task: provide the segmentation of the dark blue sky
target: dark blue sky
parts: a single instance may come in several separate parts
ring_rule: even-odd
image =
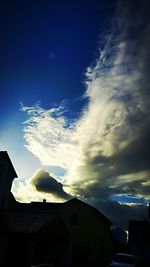
[[[71,101],[71,109],[76,111],[81,108],[82,103],[78,100],[85,90],[83,82],[85,70],[97,57],[99,41],[99,35],[102,35],[108,26],[109,20],[109,15],[114,11],[113,5],[106,1],[93,1],[4,1],[1,10],[1,27],[2,31],[1,40],[1,50],[0,55],[1,73],[0,86],[3,97],[1,108],[7,115],[7,110],[8,106],[13,109],[18,108],[19,102],[30,105],[40,100],[44,106],[49,106],[53,103],[58,103],[63,99]]]

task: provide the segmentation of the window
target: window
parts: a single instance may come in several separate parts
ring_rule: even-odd
[[[70,221],[72,225],[76,226],[78,223],[78,214],[76,213],[72,213],[71,216],[71,220]]]

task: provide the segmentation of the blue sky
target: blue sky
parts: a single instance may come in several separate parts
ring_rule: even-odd
[[[26,172],[22,166],[27,165],[35,165],[37,169],[40,164],[38,160],[34,159],[30,153],[24,149],[23,128],[22,124],[26,119],[26,115],[20,111],[21,103],[28,106],[34,105],[40,101],[42,107],[49,108],[56,105],[65,100],[67,103],[69,117],[76,118],[81,112],[81,110],[86,101],[83,98],[85,87],[84,83],[86,67],[95,61],[98,50],[99,35],[102,27],[106,27],[109,10],[113,9],[113,5],[105,4],[105,8],[103,7],[104,3],[97,1],[79,1],[75,2],[65,1],[37,1],[36,3],[28,1],[14,1],[16,2],[7,1],[2,5],[1,14],[1,21],[3,36],[1,50],[1,73],[0,86],[2,94],[1,103],[1,150],[8,150],[14,159],[14,163],[21,177],[26,178]],[[28,164],[31,160],[34,164]],[[107,13],[105,9],[108,5]],[[17,156],[21,154],[21,158]],[[27,172],[28,177],[30,172]]]
[[[149,6],[148,1],[106,1],[94,0],[89,1],[5,1],[2,5],[0,20],[2,31],[2,42],[0,56],[1,73],[0,77],[1,103],[0,107],[1,115],[1,124],[0,149],[8,151],[18,174],[19,178],[13,185],[13,192],[18,200],[23,201],[41,200],[45,198],[50,201],[61,201],[75,195],[98,207],[105,206],[104,210],[107,214],[111,203],[115,206],[127,204],[131,206],[133,212],[135,205],[145,204],[150,200],[149,165],[149,124],[150,120],[149,105],[149,47],[150,41]],[[104,201],[109,205],[103,205]]]

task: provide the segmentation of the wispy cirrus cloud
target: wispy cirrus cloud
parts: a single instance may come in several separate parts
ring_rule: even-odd
[[[122,1],[118,8],[117,19],[114,19],[110,33],[106,37],[106,42],[104,47],[100,50],[99,57],[96,62],[94,67],[88,67],[86,73],[86,87],[85,96],[88,100],[88,104],[82,112],[80,118],[73,122],[64,116],[64,106],[47,109],[42,108],[38,105],[27,107],[23,106],[21,110],[28,114],[29,118],[24,124],[24,136],[26,143],[26,148],[34,154],[40,160],[43,165],[50,166],[58,166],[65,169],[66,173],[62,179],[64,188],[69,194],[77,195],[86,199],[92,198],[101,200],[108,199],[113,195],[118,194],[132,194],[139,198],[143,197],[148,200],[150,199],[150,186],[149,182],[150,172],[150,132],[149,128],[150,122],[150,100],[149,96],[150,92],[150,70],[149,66],[150,52],[149,48],[150,44],[150,25],[149,21],[147,0],[137,5],[133,13],[133,3],[126,3],[125,7]]]
[[[22,111],[26,112],[29,116],[28,120],[24,122],[25,127],[24,128],[24,137],[27,143],[26,147],[30,151],[37,157],[40,159],[43,165],[48,165],[59,166],[63,168],[68,168],[72,159],[72,155],[70,153],[70,148],[72,145],[71,138],[74,127],[69,121],[68,119],[63,116],[64,107],[60,106],[56,108],[52,108],[48,110],[41,108],[39,104],[34,105],[36,106],[30,107],[26,107],[22,106]]]

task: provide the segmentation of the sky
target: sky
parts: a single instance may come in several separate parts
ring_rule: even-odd
[[[2,32],[1,37],[0,66],[0,112],[1,116],[0,133],[0,149],[8,152],[18,175],[17,179],[13,182],[12,191],[18,201],[25,202],[48,200],[46,201],[63,201],[76,197],[100,209],[112,222],[125,228],[129,219],[142,219],[148,216],[147,205],[150,200],[150,96],[150,19],[150,10],[148,1],[123,0],[53,1],[11,1],[2,1],[0,19]]]

